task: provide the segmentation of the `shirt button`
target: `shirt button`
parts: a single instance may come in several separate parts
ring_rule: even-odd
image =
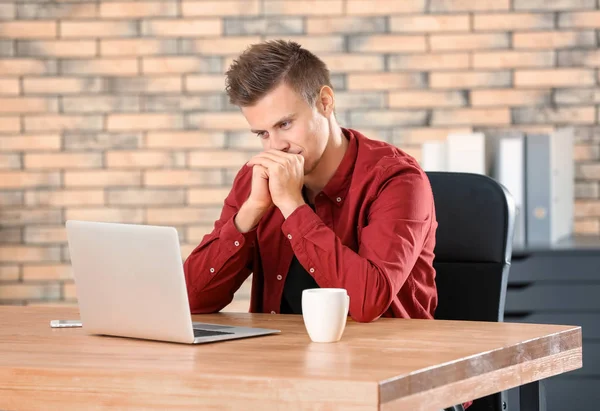
[[[236,247],[240,245],[241,244],[237,241],[235,241],[234,244]]]
[[[342,201],[342,198],[341,197],[337,197],[336,200],[338,203]]]
[[[271,314],[276,314],[276,312],[275,311],[271,311]]]
[[[292,235],[290,234],[288,234],[287,237],[288,239],[292,239]]]
[[[208,270],[212,273],[216,272],[215,271],[215,269],[214,268],[210,268],[210,270]]]
[[[314,271],[314,268],[311,268],[309,269],[310,273],[314,273],[315,269]]]
[[[282,275],[277,275],[277,280],[282,280]]]

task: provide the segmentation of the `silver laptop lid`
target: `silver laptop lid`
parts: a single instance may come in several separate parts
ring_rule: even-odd
[[[66,224],[70,254],[81,318],[85,330],[91,333],[187,343],[192,343],[194,339],[180,248],[177,231],[170,227],[68,220]]]

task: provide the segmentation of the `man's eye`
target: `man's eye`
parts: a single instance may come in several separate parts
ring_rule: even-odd
[[[286,122],[282,122],[280,126],[283,129],[288,129],[291,125],[291,121],[284,121]]]
[[[257,133],[257,136],[262,139],[266,139],[268,136],[269,135],[265,132],[261,132]]]

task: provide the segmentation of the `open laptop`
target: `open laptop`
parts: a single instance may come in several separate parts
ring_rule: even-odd
[[[267,335],[281,332],[281,330],[244,327],[192,322],[177,230],[171,227],[68,220],[66,224],[69,248],[81,319],[84,328],[88,333],[183,343],[196,344]]]

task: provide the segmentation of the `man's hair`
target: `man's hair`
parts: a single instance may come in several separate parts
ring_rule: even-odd
[[[226,73],[226,89],[230,103],[241,107],[253,105],[260,99],[280,84],[284,82],[304,98],[307,103],[312,106],[315,102],[322,87],[326,85],[332,87],[328,69],[324,62],[296,42],[280,40],[272,40],[252,45],[245,50],[231,65]]]

